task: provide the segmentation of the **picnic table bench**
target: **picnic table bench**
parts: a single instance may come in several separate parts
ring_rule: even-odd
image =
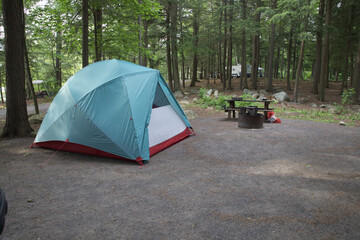
[[[46,95],[47,97],[48,95],[47,91],[39,91],[41,92],[36,92],[36,97],[38,98],[42,98]]]
[[[241,107],[236,107],[235,103],[238,102],[244,102],[255,103],[257,102],[264,103],[264,107],[262,108],[257,108],[257,111],[263,111],[264,113],[265,120],[267,120],[267,112],[269,112],[273,110],[272,108],[269,108],[270,103],[274,101],[270,100],[245,100],[241,98],[234,98],[225,100],[226,101],[229,103],[229,107],[225,106],[224,109],[228,114],[228,118],[231,118],[231,114],[235,119],[235,111],[240,111]],[[254,107],[250,106],[245,108],[247,109],[247,110]]]

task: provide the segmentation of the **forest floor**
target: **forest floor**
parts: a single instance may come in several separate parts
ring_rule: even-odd
[[[34,138],[9,139],[0,141],[0,186],[4,191],[10,204],[2,240],[13,239],[360,239],[360,201],[360,128],[340,126],[334,123],[324,123],[284,118],[281,124],[265,124],[263,129],[252,130],[238,128],[236,121],[226,119],[224,113],[207,109],[192,108],[198,117],[190,121],[197,135],[192,136],[153,156],[145,167],[139,168],[136,163],[63,152],[39,148],[30,148]],[[226,94],[237,94],[235,90]],[[35,130],[40,125],[32,125]]]

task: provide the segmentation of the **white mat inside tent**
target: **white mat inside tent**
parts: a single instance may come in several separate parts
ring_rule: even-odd
[[[150,122],[148,127],[149,139],[149,148],[163,142],[177,135],[185,130],[186,126],[181,119],[173,109],[171,105],[160,107],[152,109],[151,117]]]

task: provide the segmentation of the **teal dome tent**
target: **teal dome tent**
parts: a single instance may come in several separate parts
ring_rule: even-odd
[[[150,156],[193,134],[191,126],[184,112],[172,93],[159,71],[120,60],[106,60],[91,64],[78,72],[69,79],[56,96],[50,106],[38,132],[33,145],[59,150],[122,159],[134,160],[140,163],[144,160],[149,160]]]

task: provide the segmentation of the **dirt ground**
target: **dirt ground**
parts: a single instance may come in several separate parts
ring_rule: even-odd
[[[237,128],[237,121],[226,120],[224,113],[193,108],[198,117],[190,121],[197,135],[190,137],[152,157],[145,167],[139,168],[136,163],[69,153],[29,147],[34,138],[13,139],[0,141],[0,186],[4,191],[9,203],[9,210],[1,240],[14,239],[360,239],[360,128],[298,120],[282,119],[282,124],[266,124],[263,129],[253,130]],[[304,82],[300,94],[309,99],[308,104],[295,105],[300,108],[311,108],[310,103],[317,103],[315,97],[306,93],[310,85]],[[334,100],[340,101],[340,96],[332,89],[327,89],[328,103]],[[225,94],[242,94],[238,89]],[[220,83],[209,87],[221,89]],[[32,125],[36,130],[40,125]],[[1,126],[5,119],[0,119]],[[203,82],[197,85],[207,85]]]
[[[135,163],[76,154],[60,152],[39,148],[30,149],[33,138],[14,139],[0,141],[0,185],[4,190],[9,203],[9,209],[3,234],[0,240],[15,239],[360,239],[360,128],[297,120],[282,119],[282,124],[265,124],[264,129],[252,130],[237,128],[237,122],[224,119],[224,114],[194,109],[199,117],[190,121],[197,135],[190,137],[152,157],[149,163],[140,169]]]

